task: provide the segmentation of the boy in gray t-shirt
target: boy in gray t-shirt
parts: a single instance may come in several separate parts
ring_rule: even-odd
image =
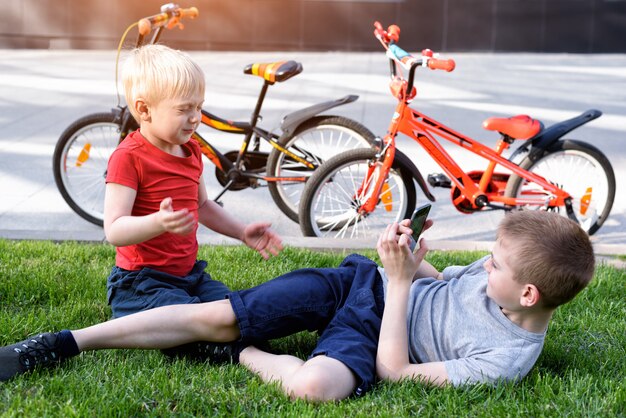
[[[443,280],[425,278],[414,281],[411,287],[407,311],[409,335],[408,352],[411,363],[443,362],[450,382],[455,385],[471,382],[488,382],[500,379],[507,380],[516,380],[527,374],[540,354],[543,344],[545,332],[538,333],[525,330],[508,319],[497,304],[486,296],[487,273],[483,265],[490,259],[486,257],[464,267],[449,267],[443,270]],[[386,287],[387,279],[382,268],[382,276]]]
[[[404,235],[397,239],[398,225],[390,225],[378,241],[377,248],[384,268],[385,306],[379,338],[377,361],[377,373],[381,378],[394,381],[410,378],[429,381],[436,384],[456,384],[520,379],[528,373],[540,354],[548,325],[556,308],[570,300],[587,285],[593,276],[595,259],[589,238],[576,223],[556,214],[543,212],[513,212],[505,217],[498,228],[497,239],[491,255],[464,267],[447,267],[441,274],[423,259],[428,250],[422,239],[420,248],[414,255],[406,248],[408,236]]]
[[[366,393],[377,377],[393,381],[409,378],[441,385],[519,379],[528,373],[540,353],[548,323],[556,307],[568,301],[587,285],[594,272],[594,255],[588,236],[575,222],[553,213],[522,211],[509,214],[500,225],[492,255],[465,267],[449,267],[441,273],[423,259],[428,250],[423,239],[416,253],[410,251],[408,220],[390,225],[378,240],[377,249],[384,269],[362,256],[350,255],[336,268],[302,269],[291,272],[252,288],[230,293],[227,300],[198,304],[160,307],[78,330],[42,334],[16,344],[0,348],[0,381],[31,370],[35,365],[50,366],[86,350],[109,348],[166,348],[196,341],[240,342],[224,344],[208,343],[206,347],[212,360],[224,359],[240,363],[267,381],[277,381],[288,396],[313,401],[333,400]],[[293,356],[267,353],[253,346],[256,342],[288,335],[305,329],[317,330],[320,335],[317,345],[306,361]]]

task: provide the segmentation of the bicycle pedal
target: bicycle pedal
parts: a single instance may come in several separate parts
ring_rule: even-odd
[[[437,173],[435,174],[430,174],[427,176],[427,180],[429,184],[433,187],[451,188],[451,182],[450,180],[445,174],[441,173]]]

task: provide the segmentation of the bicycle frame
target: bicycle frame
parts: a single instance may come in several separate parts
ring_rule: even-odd
[[[442,168],[464,196],[470,200],[476,209],[488,205],[480,203],[479,196],[486,196],[489,203],[494,202],[512,206],[527,205],[564,206],[569,194],[546,180],[542,177],[521,168],[517,165],[501,156],[504,151],[509,148],[509,144],[502,138],[498,141],[494,150],[471,138],[459,133],[427,116],[411,108],[406,103],[402,102],[396,107],[396,112],[402,112],[398,121],[391,124],[398,131],[416,140],[438,164]],[[539,185],[552,194],[550,199],[539,199],[531,197],[507,198],[502,195],[503,190],[498,189],[495,193],[487,190],[492,179],[496,166],[501,166],[530,181]],[[488,160],[488,166],[477,183],[466,173],[446,151],[436,139],[434,135],[441,137],[460,147]]]
[[[267,141],[270,145],[307,167],[313,169],[314,165],[279,145],[277,135],[255,126],[244,122],[230,122],[220,118],[202,109],[202,114],[201,123],[207,126],[222,132],[240,134],[245,134],[245,138],[238,152],[237,158],[234,163],[217,150],[205,139],[196,131],[191,137],[198,142],[204,155],[220,170],[226,173],[233,169],[238,169],[244,157],[248,152],[249,146],[253,138],[262,138]],[[299,181],[304,182],[307,177],[288,177],[284,176],[278,177],[257,174],[253,172],[245,171],[240,173],[242,176],[255,178],[267,181]]]

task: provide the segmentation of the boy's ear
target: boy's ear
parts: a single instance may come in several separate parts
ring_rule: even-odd
[[[531,307],[536,305],[539,301],[541,297],[540,293],[538,289],[535,285],[531,284],[526,284],[523,289],[520,299],[520,304],[525,307]]]
[[[137,98],[134,102],[134,106],[135,110],[140,117],[142,121],[149,121],[150,117],[150,109],[146,101],[142,98]]]

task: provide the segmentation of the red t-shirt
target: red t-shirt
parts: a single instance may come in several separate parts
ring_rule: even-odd
[[[178,157],[164,152],[147,141],[137,130],[126,137],[109,158],[106,183],[114,183],[129,187],[137,191],[132,211],[132,216],[141,216],[159,212],[161,200],[172,197],[174,211],[186,208],[198,219],[198,189],[203,167],[200,148],[194,140],[182,145],[188,157]],[[196,260],[198,247],[195,229],[193,233],[184,236],[167,232],[139,244],[117,247],[116,252],[116,265],[127,270],[139,270],[145,266],[178,276],[185,276],[190,272]]]

